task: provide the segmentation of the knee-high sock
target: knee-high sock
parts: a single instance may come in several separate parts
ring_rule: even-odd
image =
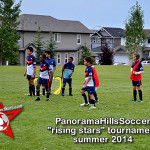
[[[36,89],[37,94],[37,98],[40,98],[40,89]]]
[[[82,97],[85,103],[87,104],[87,102],[88,104],[87,99],[85,92],[83,95],[82,93]]]
[[[62,94],[64,94],[65,88],[62,88]]]
[[[45,88],[43,88],[42,91],[42,95],[45,95]]]
[[[90,102],[91,106],[95,106],[95,100],[91,99],[90,100],[91,104]]]
[[[72,95],[72,88],[69,88],[69,95]]]
[[[48,101],[49,99],[50,92],[45,93],[47,94],[46,97]]]
[[[143,91],[139,90],[138,89],[139,95],[140,100],[144,100],[142,98],[142,92]]]
[[[31,87],[31,92],[35,97],[35,86],[33,84]]]
[[[32,95],[32,86],[29,86],[29,91],[31,97]]]
[[[98,99],[97,95],[96,90],[94,94],[95,100],[99,100]]]
[[[133,97],[136,102],[137,98],[136,100],[137,91],[136,90],[133,90]]]

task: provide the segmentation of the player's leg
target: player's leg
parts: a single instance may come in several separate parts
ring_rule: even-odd
[[[32,95],[35,96],[35,88],[34,83],[34,79],[30,79],[30,86]]]
[[[90,109],[96,108],[95,103],[94,92],[95,94],[95,87],[89,87],[88,86],[87,91],[89,95],[89,99],[90,97],[89,102],[91,106]]]
[[[45,86],[42,86],[42,95],[45,96]]]
[[[72,79],[71,77],[68,81],[69,87],[69,96],[73,96],[72,93]]]
[[[37,99],[34,101],[40,101],[40,87],[42,83],[42,79],[43,78],[39,77],[37,82],[36,91]]]
[[[98,102],[99,101],[96,91],[97,91],[97,87],[95,87],[95,91],[94,95],[95,99],[95,102]]]
[[[45,79],[47,83],[45,84],[46,92],[46,101],[49,101],[50,90],[48,89],[50,89],[49,86],[49,79]]]
[[[29,95],[27,96],[32,96],[32,92],[31,88],[32,84],[30,81],[31,80],[31,76],[29,75],[27,75],[27,79],[29,84]]]
[[[63,83],[62,92],[62,96],[64,96],[65,87],[66,85],[67,79],[63,78]]]
[[[85,95],[86,88],[82,88],[80,91],[81,94],[83,99],[84,103],[80,104],[80,106],[88,106],[89,104],[88,103],[86,93]]]
[[[95,103],[95,101],[94,94],[89,94],[90,100],[89,101],[91,106],[90,109],[95,108],[96,108]]]
[[[140,100],[137,102],[142,102],[143,101],[142,94],[141,85],[142,85],[141,81],[141,80],[137,82],[139,82],[137,86],[137,88],[139,95]]]
[[[51,96],[51,90],[53,79],[53,75],[52,75],[50,80],[49,83],[49,90]]]
[[[137,93],[136,89],[137,83],[136,81],[132,81],[133,89],[133,100],[131,100],[131,102],[135,102],[137,100],[136,96],[137,98]]]

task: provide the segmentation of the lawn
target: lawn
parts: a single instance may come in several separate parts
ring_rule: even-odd
[[[144,71],[142,82],[143,97],[144,101],[143,103],[133,102],[129,102],[132,98],[132,86],[130,78],[130,66],[95,66],[100,80],[100,86],[97,92],[100,101],[95,104],[97,108],[93,110],[89,110],[89,107],[78,107],[83,101],[80,92],[84,78],[84,74],[85,66],[76,66],[73,76],[73,97],[68,96],[68,85],[66,88],[64,98],[60,95],[51,95],[48,103],[45,97],[41,96],[41,101],[35,103],[35,98],[26,96],[23,94],[28,93],[28,85],[27,81],[23,75],[25,67],[19,66],[0,66],[0,101],[3,102],[4,107],[23,105],[23,111],[9,123],[14,134],[14,140],[0,131],[0,150],[48,150],[80,150],[84,149],[97,150],[103,149],[108,150],[145,150],[150,150],[149,138],[150,138],[149,134],[122,134],[121,136],[127,135],[127,137],[132,136],[134,142],[120,143],[115,144],[111,142],[111,137],[115,134],[108,134],[106,129],[100,134],[83,134],[85,135],[78,134],[75,136],[68,134],[52,134],[50,130],[47,129],[47,126],[56,127],[54,118],[59,117],[65,119],[97,119],[106,117],[111,118],[111,117],[119,119],[121,117],[128,119],[149,119],[150,113],[150,103],[149,99],[150,87],[150,81],[149,77],[150,71],[150,66],[144,66]],[[73,143],[73,137],[109,137],[110,139],[108,143]],[[102,125],[59,125],[57,127],[62,128],[75,128],[77,129],[86,127],[89,128],[100,128]],[[103,125],[107,128],[108,126],[112,128],[149,128],[149,125]],[[58,66],[54,76],[61,76],[61,67]],[[39,72],[35,75],[38,76]]]

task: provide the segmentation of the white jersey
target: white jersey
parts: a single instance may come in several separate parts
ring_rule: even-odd
[[[27,75],[33,75],[34,71],[34,69],[36,66],[36,60],[34,56],[32,54],[31,56],[27,56],[26,60],[27,62]]]

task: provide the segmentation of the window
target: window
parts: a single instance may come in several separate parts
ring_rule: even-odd
[[[75,62],[75,55],[76,54],[72,53],[71,52],[70,57],[73,57],[73,62]]]
[[[54,36],[54,41],[57,42],[61,42],[61,34],[59,33],[55,33]]]
[[[61,64],[61,54],[59,52],[57,55],[57,64]]]
[[[148,39],[148,43],[150,44],[150,39]]]
[[[81,34],[77,34],[77,44],[81,44]]]
[[[68,59],[68,53],[65,53],[65,58],[64,62],[67,63]]]
[[[17,33],[20,37],[19,36],[18,41],[21,41],[22,33],[21,32],[17,32]]]
[[[91,39],[91,43],[95,43],[96,41],[95,37],[92,37]]]

